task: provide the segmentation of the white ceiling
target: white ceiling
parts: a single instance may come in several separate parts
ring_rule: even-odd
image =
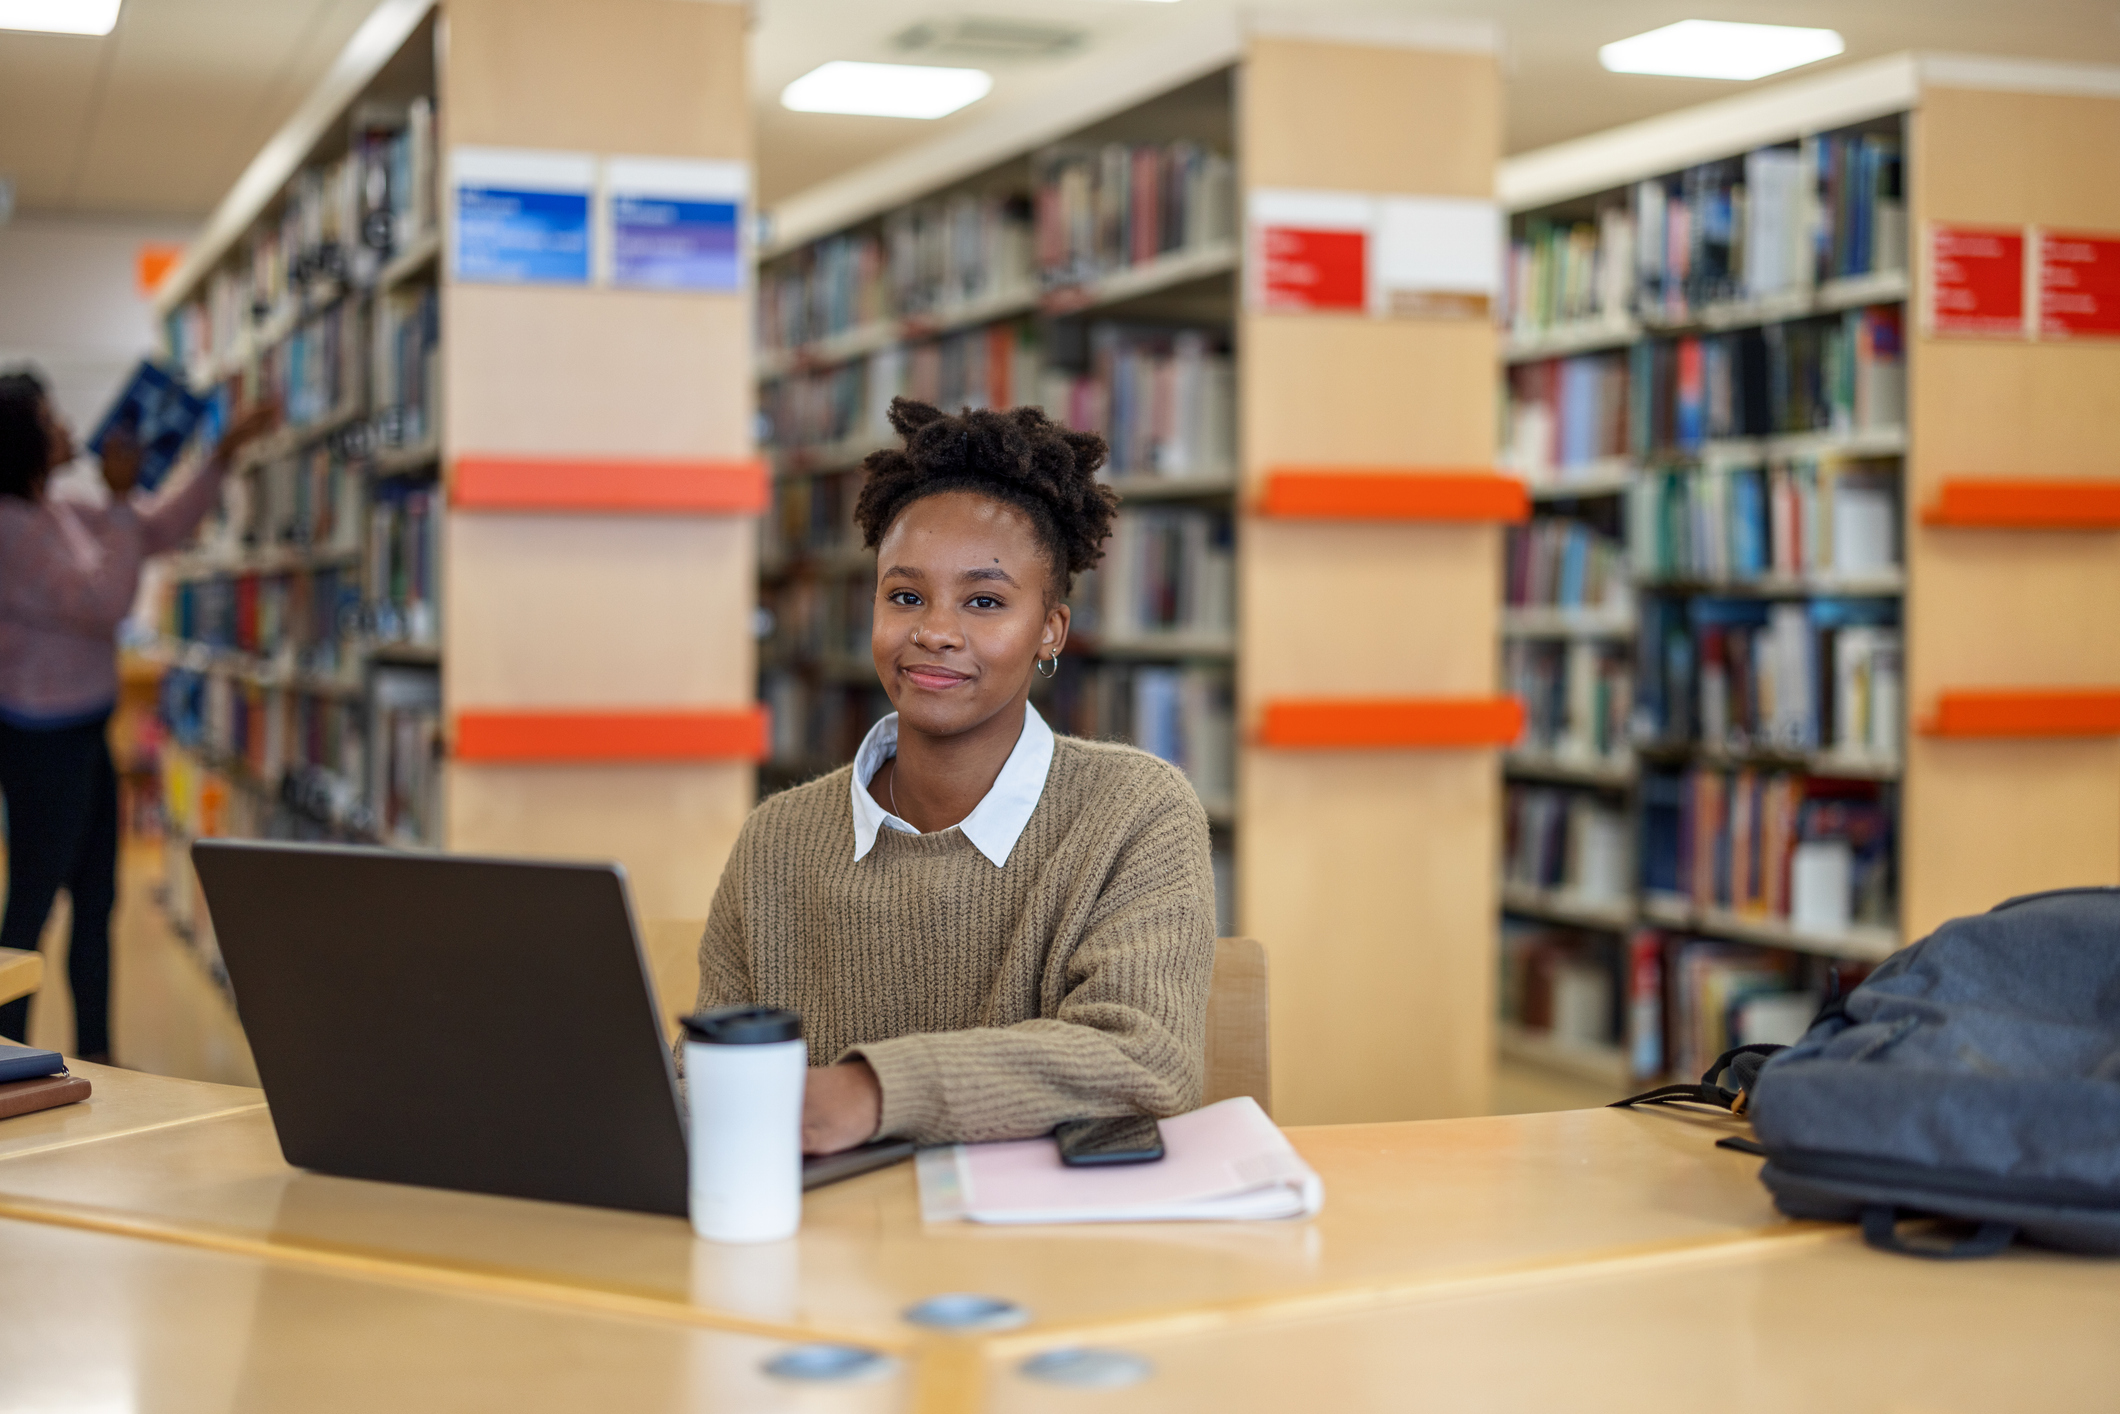
[[[15,180],[18,208],[29,213],[201,215],[212,207],[360,24],[374,0],[126,0],[118,27],[103,39],[0,33],[0,175]],[[753,69],[761,197],[768,203],[896,149],[975,123],[1004,108],[1037,105],[1115,54],[1180,37],[1238,0],[754,0]],[[1604,74],[1595,61],[1598,44],[1686,17],[1829,25],[1847,36],[1847,63],[1913,47],[2120,64],[2120,6],[2113,0],[1551,0],[1281,0],[1308,10],[1489,19],[1503,29],[1508,90],[1508,147],[1520,151],[1734,92],[1732,83]],[[1081,31],[1082,47],[1058,59],[985,64],[997,77],[993,95],[950,118],[931,122],[788,113],[775,102],[781,86],[826,59],[905,59],[891,39],[919,21],[1003,18]]]

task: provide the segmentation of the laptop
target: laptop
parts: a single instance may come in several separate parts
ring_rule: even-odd
[[[324,1174],[667,1214],[687,1214],[688,1160],[685,1113],[620,867],[399,852],[349,846],[201,840],[191,852],[286,1161]],[[913,1152],[910,1142],[886,1141],[805,1162],[806,1189],[895,1162]]]

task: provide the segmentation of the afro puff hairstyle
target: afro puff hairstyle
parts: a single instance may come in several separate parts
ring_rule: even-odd
[[[1072,591],[1075,576],[1100,560],[1118,503],[1117,495],[1093,476],[1108,454],[1102,437],[1057,426],[1036,406],[1005,410],[967,410],[953,417],[928,404],[899,397],[892,400],[887,416],[906,446],[873,452],[863,461],[866,477],[854,514],[868,548],[875,549],[898,515],[913,502],[930,495],[964,489],[1016,507],[1028,517],[1048,555],[1059,598]]]

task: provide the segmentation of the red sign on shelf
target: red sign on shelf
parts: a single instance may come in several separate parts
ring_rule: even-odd
[[[1330,230],[1267,226],[1260,233],[1263,302],[1267,308],[1290,310],[1365,310],[1366,304],[1367,234],[1360,230]]]
[[[2021,229],[1984,228],[1935,223],[1930,226],[1931,328],[1938,334],[2022,335],[2026,332],[2024,314],[2024,234]]]
[[[2058,339],[2089,337],[2120,337],[2120,237],[2042,232],[2039,245],[2039,324],[2042,337]]]

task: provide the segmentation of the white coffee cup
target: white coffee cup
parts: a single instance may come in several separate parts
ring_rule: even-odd
[[[802,1190],[801,1119],[808,1058],[799,1016],[792,1011],[746,1006],[721,1008],[686,1018],[686,1070],[690,1115],[690,1215],[697,1235],[715,1241],[737,1243],[771,1242],[793,1236],[800,1224]]]

